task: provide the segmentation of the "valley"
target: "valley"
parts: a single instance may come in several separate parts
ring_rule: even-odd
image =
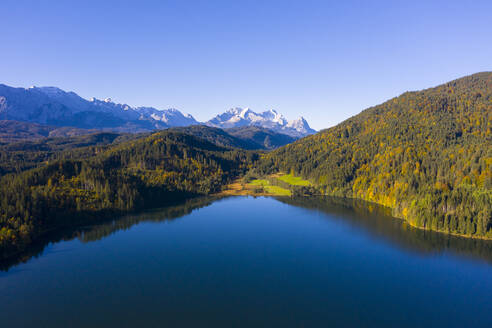
[[[204,195],[254,195],[301,196],[324,195],[361,199],[388,207],[392,214],[419,228],[475,238],[490,239],[492,235],[492,73],[479,73],[426,90],[407,93],[365,111],[334,127],[298,140],[264,127],[252,126],[215,128],[202,125],[169,128],[158,132],[126,133],[107,132],[67,137],[54,137],[3,143],[0,147],[1,198],[0,223],[0,246],[3,258],[25,249],[46,231],[90,221],[96,217],[118,215]],[[239,111],[245,118],[254,114],[247,111]]]

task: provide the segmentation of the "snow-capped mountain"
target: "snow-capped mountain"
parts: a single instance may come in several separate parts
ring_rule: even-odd
[[[300,136],[304,136],[316,133],[316,131],[310,127],[308,123],[305,119],[306,118],[302,117],[302,116],[294,120],[288,122],[286,126],[286,129],[292,129],[298,132]]]
[[[152,107],[139,107],[134,110],[140,113],[144,117],[151,118],[157,121],[163,122],[171,127],[177,127],[193,125],[200,124],[191,114],[184,114],[178,110],[173,108],[163,110],[159,110]]]
[[[178,127],[201,124],[222,128],[227,128],[249,126],[257,126],[265,128],[297,138],[302,137],[315,132],[303,117],[289,122],[285,117],[274,110],[257,113],[249,109],[235,108],[229,110],[204,123],[199,123],[191,114],[184,114],[178,110],[173,108],[161,110],[151,107],[133,107],[126,104],[115,103],[109,98],[102,100],[94,98],[87,100],[72,92],[67,92],[56,87],[42,87],[16,88],[0,84],[0,120],[12,120],[42,124],[60,127],[64,126],[88,129],[100,129],[130,132],[149,131],[173,127]]]
[[[233,108],[223,113],[206,122],[206,125],[223,128],[229,128],[245,126],[258,126],[266,128],[295,137],[302,137],[317,132],[311,128],[303,116],[295,120],[289,121],[275,110],[271,110],[259,113],[257,113],[248,108]]]
[[[57,126],[70,126],[82,128],[113,129],[112,130],[133,132],[167,128],[174,126],[183,126],[195,124],[200,124],[190,115],[185,115],[175,109],[160,110],[150,107],[132,107],[128,105],[115,103],[109,98],[102,100],[94,98],[87,100],[72,92],[67,92],[55,87],[43,87],[15,88],[0,84],[0,119],[24,121]]]

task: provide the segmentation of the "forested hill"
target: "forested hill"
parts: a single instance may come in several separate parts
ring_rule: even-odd
[[[240,139],[246,141],[251,142],[255,147],[251,149],[259,149],[272,150],[293,142],[298,139],[289,135],[276,132],[272,130],[265,128],[257,126],[246,126],[242,127],[230,128],[226,129],[227,133]]]
[[[395,216],[404,218],[416,226],[466,235],[492,237],[492,72],[482,72],[422,91],[405,93],[380,105],[370,108],[336,126],[300,140],[270,153],[262,160],[259,169],[264,172],[281,171],[294,173],[317,183],[326,194],[364,199],[391,207]]]
[[[9,173],[19,173],[26,170],[42,166],[53,161],[59,160],[88,158],[96,155],[116,145],[126,141],[145,137],[149,135],[148,133],[134,134],[126,134],[107,132],[101,132],[93,134],[68,137],[51,137],[35,140],[25,140],[4,144],[0,144],[0,177]]]
[[[254,126],[245,126],[225,129],[201,125],[194,125],[192,126],[171,128],[172,131],[177,131],[195,136],[204,139],[220,146],[227,147],[240,148],[250,150],[271,150],[295,141],[297,138],[271,130],[266,128]]]
[[[101,131],[94,130],[82,129],[70,127],[59,127],[12,120],[0,120],[0,145],[3,144],[17,141],[34,140],[49,137],[63,137],[76,136],[100,132]]]
[[[87,157],[82,156],[70,159],[55,160],[43,166],[16,174],[7,174],[0,179],[0,259],[24,248],[45,231],[64,226],[69,226],[95,218],[99,218],[117,213],[153,206],[162,206],[176,200],[199,195],[204,195],[219,191],[222,186],[251,168],[252,163],[257,160],[258,154],[244,150],[221,147],[199,138],[174,131],[163,131],[152,135],[120,143]]]
[[[17,138],[10,138],[14,141],[2,143],[0,139],[0,176],[10,173],[15,173],[42,166],[55,160],[70,159],[81,159],[90,157],[125,141],[144,138],[151,133],[140,133],[136,134],[107,132],[99,131],[95,133],[66,137],[29,138],[23,139],[24,133]],[[239,148],[247,150],[271,150],[297,140],[295,138],[264,128],[252,126],[225,129],[210,127],[202,125],[194,125],[192,126],[171,128],[167,131],[192,135],[216,145],[227,148]],[[0,130],[5,126],[25,126],[31,129],[43,127],[30,123],[11,121],[0,121]]]

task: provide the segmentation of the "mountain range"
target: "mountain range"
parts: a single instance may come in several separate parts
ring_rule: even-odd
[[[16,88],[0,84],[0,120],[11,120],[63,127],[69,127],[85,129],[100,129],[124,132],[139,132],[157,130],[172,127],[179,127],[202,124],[214,127],[225,128],[234,128],[248,126],[255,126],[269,129],[295,138],[299,138],[316,132],[303,117],[290,121],[274,110],[257,113],[248,108],[233,108],[221,114],[206,122],[198,122],[191,114],[185,114],[174,108],[161,110],[151,107],[132,107],[128,105],[115,103],[109,98],[102,100],[94,98],[87,100],[72,92],[67,92],[56,87],[42,87]]]

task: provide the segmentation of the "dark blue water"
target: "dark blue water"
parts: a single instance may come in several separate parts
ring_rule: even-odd
[[[0,278],[0,327],[325,327],[332,326],[355,327],[492,327],[492,247],[490,242],[476,241],[416,230],[384,214],[383,210],[359,203],[322,198],[288,199],[238,197],[215,201],[205,200],[73,230],[54,239],[67,239],[49,243],[18,260],[26,263],[4,263]]]

